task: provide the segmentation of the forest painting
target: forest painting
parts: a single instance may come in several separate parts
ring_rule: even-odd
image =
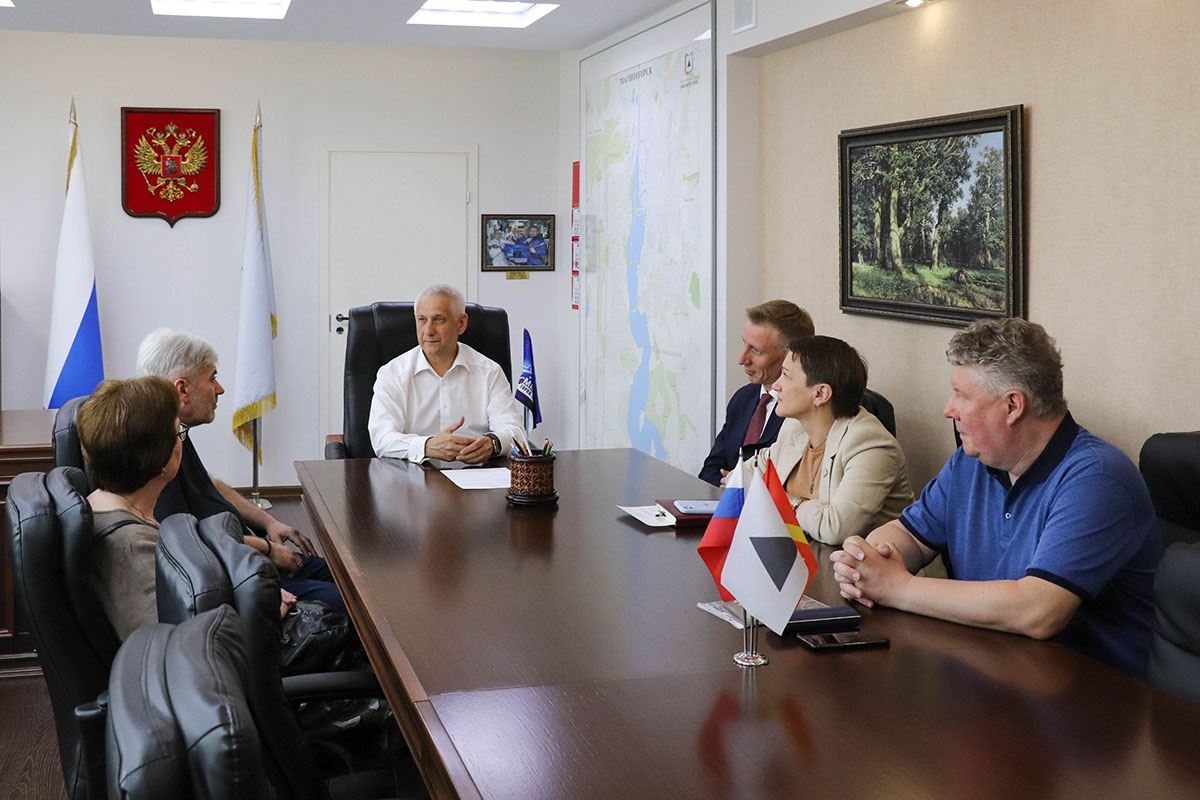
[[[1020,106],[845,132],[841,136],[842,309],[848,311],[896,316],[949,324],[962,324],[983,316],[1022,315]]]

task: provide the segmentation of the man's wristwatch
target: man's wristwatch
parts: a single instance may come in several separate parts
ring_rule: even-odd
[[[501,453],[502,447],[501,441],[495,433],[489,432],[485,434],[491,441],[492,445],[492,457],[498,456]]]

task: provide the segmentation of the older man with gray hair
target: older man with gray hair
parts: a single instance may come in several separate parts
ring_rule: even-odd
[[[344,613],[345,605],[324,560],[316,556],[309,540],[295,528],[282,522],[252,503],[231,487],[209,476],[189,436],[184,443],[179,471],[175,479],[165,487],[156,504],[155,515],[159,520],[176,513],[190,513],[200,520],[224,511],[234,513],[248,530],[245,543],[267,556],[281,573],[281,586],[301,599],[323,602]],[[213,422],[219,396],[225,391],[217,378],[217,354],[207,341],[191,334],[159,328],[147,335],[140,344],[135,368],[137,376],[155,375],[171,381],[179,395],[179,419],[186,429]]]
[[[1072,419],[1063,396],[1062,362],[1054,341],[1040,325],[1017,319],[980,320],[953,337],[948,348],[952,393],[943,413],[955,423],[963,444],[900,519],[878,527],[865,538],[851,536],[831,558],[842,595],[870,607],[875,603],[956,622],[1056,640],[1140,678],[1144,673],[1153,623],[1153,580],[1161,550],[1150,496],[1133,462],[1116,448],[1082,428]],[[940,552],[947,557],[954,580],[913,575]]]
[[[430,459],[477,464],[508,451],[514,438],[521,433],[521,415],[509,382],[499,364],[458,340],[468,324],[463,295],[450,285],[434,285],[421,293],[414,306],[418,345],[380,368],[377,374],[368,423],[370,439],[377,456],[400,458],[419,463]]]

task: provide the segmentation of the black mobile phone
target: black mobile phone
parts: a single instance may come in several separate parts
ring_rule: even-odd
[[[784,634],[809,635],[857,631],[861,623],[861,617],[857,610],[849,606],[834,606],[802,609],[794,612],[785,628]]]
[[[847,648],[886,647],[890,644],[890,640],[883,636],[862,631],[798,635],[796,636],[808,648],[818,651]]]

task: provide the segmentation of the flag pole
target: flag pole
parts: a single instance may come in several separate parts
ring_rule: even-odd
[[[759,622],[746,611],[743,606],[743,651],[736,653],[733,658],[738,667],[749,668],[761,666],[768,663],[768,658],[759,652],[757,647]]]
[[[260,419],[256,418],[251,422],[252,438],[252,485],[250,502],[258,508],[264,510],[273,507],[271,502],[261,497],[259,487],[259,455],[260,451],[259,432]]]

